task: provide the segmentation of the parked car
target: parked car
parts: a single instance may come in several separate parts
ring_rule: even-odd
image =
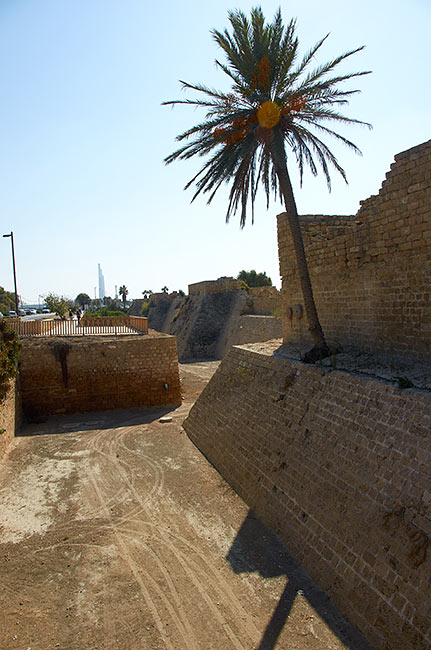
[[[26,316],[27,315],[33,315],[37,313],[35,309],[31,309],[31,308],[29,309],[25,309]]]
[[[9,313],[9,317],[17,317],[17,312],[14,310],[10,310]]]
[[[40,311],[42,311],[42,313],[49,313],[47,314],[51,313],[49,309],[48,308],[44,308]]]
[[[0,318],[3,318],[3,314],[4,313],[0,312]]]

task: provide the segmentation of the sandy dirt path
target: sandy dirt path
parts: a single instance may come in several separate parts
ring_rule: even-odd
[[[0,465],[0,650],[317,650],[362,649],[367,647],[283,548],[186,437],[181,425],[191,406],[217,367],[217,361],[181,365],[184,398],[182,406],[173,410],[131,410],[52,418],[38,425],[27,425],[11,446],[10,453]],[[160,423],[162,415],[172,416],[172,422]]]

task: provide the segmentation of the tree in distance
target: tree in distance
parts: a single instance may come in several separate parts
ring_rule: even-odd
[[[44,301],[48,309],[52,312],[63,318],[68,311],[72,308],[72,301],[56,294],[51,292],[44,297]]]
[[[127,308],[126,307],[127,296],[129,292],[128,291],[127,287],[125,285],[121,285],[119,289],[119,294],[122,298],[123,304],[123,309]]]
[[[266,275],[266,272],[262,272],[258,273],[254,270],[247,271],[243,270],[238,274],[237,278],[243,282],[249,287],[257,287],[272,286],[272,281],[270,277]]]
[[[75,300],[75,304],[79,305],[82,309],[86,305],[90,305],[91,303],[91,299],[88,294],[84,293],[81,293],[76,296]]]
[[[10,310],[16,310],[15,299],[15,293],[7,291],[2,287],[0,285],[0,312],[7,315]]]
[[[195,184],[194,200],[200,193],[207,194],[209,204],[220,187],[230,181],[231,187],[226,220],[240,208],[240,225],[244,226],[247,214],[247,204],[251,203],[252,223],[254,219],[254,203],[258,187],[262,185],[266,195],[268,209],[271,192],[284,203],[294,244],[306,315],[314,346],[304,357],[305,362],[314,362],[331,354],[319,320],[313,294],[295,199],[287,167],[287,150],[291,149],[299,169],[301,184],[305,165],[316,175],[320,166],[330,190],[330,166],[347,182],[345,172],[321,137],[329,136],[359,154],[359,149],[350,141],[333,129],[333,125],[368,124],[341,114],[337,108],[348,103],[348,98],[359,90],[344,89],[342,83],[370,72],[337,72],[337,66],[364,48],[353,49],[311,69],[318,51],[326,40],[327,35],[298,60],[298,42],[295,19],[284,26],[280,9],[276,13],[272,23],[266,23],[261,8],[252,8],[250,20],[240,9],[228,13],[232,32],[212,30],[212,35],[226,57],[226,62],[216,61],[217,66],[228,76],[232,84],[230,92],[217,91],[201,84],[192,84],[182,81],[183,88],[197,93],[196,98],[168,101],[166,105],[186,104],[206,109],[206,116],[202,121],[176,137],[182,146],[164,159],[167,164],[179,159],[186,160],[195,156],[209,156],[199,172],[186,184],[185,189]]]
[[[167,294],[168,292],[168,287],[166,286],[162,287],[161,290],[162,292]]]

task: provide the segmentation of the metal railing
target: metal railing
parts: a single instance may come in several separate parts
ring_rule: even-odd
[[[99,317],[85,316],[81,318],[79,325],[77,319],[71,320],[52,319],[46,320],[34,320],[24,321],[18,318],[8,319],[8,326],[15,331],[16,331],[19,337],[34,337],[75,336],[116,335],[141,335],[148,334],[148,319],[143,317],[126,316],[123,318]]]

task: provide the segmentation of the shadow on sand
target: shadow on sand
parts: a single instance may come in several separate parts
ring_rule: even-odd
[[[250,509],[226,557],[235,573],[253,572],[257,571],[264,579],[285,575],[287,579],[287,583],[264,633],[257,650],[273,650],[288,618],[298,592],[303,595],[332,631],[350,650],[372,650],[361,635],[341,614],[332,603],[329,598],[313,581],[300,564],[295,561],[277,536],[266,527]]]
[[[46,435],[61,435],[66,433],[88,431],[149,424],[171,413],[177,409],[178,405],[171,406],[144,408],[133,408],[122,410],[112,410],[106,411],[42,417],[36,418],[31,422],[25,422],[15,436],[20,437]]]

